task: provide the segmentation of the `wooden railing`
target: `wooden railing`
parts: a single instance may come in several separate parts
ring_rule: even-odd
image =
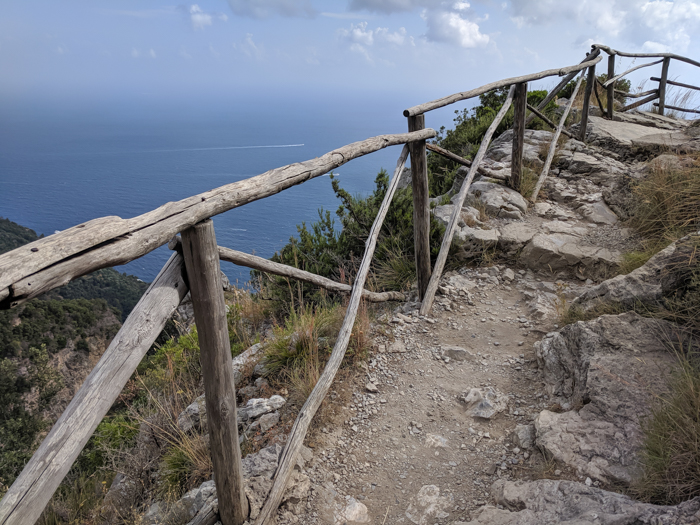
[[[175,252],[145,293],[58,421],[0,502],[0,525],[22,525],[35,522],[88,440],[186,294],[191,291],[200,342],[213,465],[222,524],[240,525],[247,517],[236,422],[236,401],[219,268],[221,260],[302,280],[336,291],[351,293],[345,318],[329,361],[291,430],[269,496],[254,524],[269,523],[280,501],[311,421],[328,390],[344,357],[361,298],[373,301],[404,300],[400,292],[373,293],[364,289],[379,233],[409,154],[411,159],[414,212],[415,255],[422,315],[429,313],[467,193],[495,131],[512,103],[515,108],[510,186],[519,191],[526,125],[580,72],[574,93],[558,125],[544,118],[556,131],[538,185],[538,190],[547,174],[559,133],[565,132],[564,123],[586,71],[588,75],[579,139],[585,140],[589,101],[595,82],[595,65],[601,61],[601,50],[613,56],[630,56],[602,46],[593,46],[592,52],[577,65],[507,79],[406,109],[409,133],[378,136],[344,146],[315,159],[286,166],[176,202],[172,202],[130,220],[112,216],[93,220],[0,255],[0,308],[10,308],[97,269],[127,263],[167,243]],[[294,268],[217,246],[211,217],[318,177],[356,158],[399,143],[404,145],[387,191],[366,243],[365,252],[352,287]],[[435,131],[425,127],[425,113],[509,85],[508,97],[486,133],[473,160],[456,159],[471,168],[460,189],[435,265],[431,270],[428,240],[430,219],[426,148],[426,140],[437,137]],[[564,77],[528,117],[527,113],[527,82],[554,76]],[[663,55],[662,85],[669,83],[667,62],[672,58],[698,65],[695,61],[674,55]],[[610,68],[606,88],[614,95],[614,82],[644,64],[616,76]],[[455,159],[455,155],[428,144],[432,151]]]

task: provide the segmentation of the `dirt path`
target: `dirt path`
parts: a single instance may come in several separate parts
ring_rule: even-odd
[[[531,317],[533,290],[547,290],[550,297],[557,287],[574,295],[580,287],[578,283],[555,283],[539,279],[531,271],[509,272],[503,266],[484,269],[466,269],[446,275],[430,317],[421,317],[416,310],[403,314],[397,311],[376,328],[376,352],[369,358],[366,371],[352,384],[342,386],[353,390],[349,404],[338,407],[336,419],[309,438],[315,456],[308,471],[314,486],[306,511],[299,517],[287,512],[282,522],[315,523],[405,523],[432,524],[467,520],[474,509],[486,503],[492,482],[499,477],[527,477],[543,468],[540,453],[515,447],[511,437],[517,425],[529,424],[540,411],[549,405],[537,368],[533,344],[556,325],[554,311],[539,321]],[[489,419],[475,417],[463,398],[474,388],[495,393],[494,407],[504,409]]]

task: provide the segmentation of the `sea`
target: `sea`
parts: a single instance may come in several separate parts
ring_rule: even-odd
[[[376,135],[407,131],[402,109],[424,101],[390,94],[383,96],[345,100],[296,97],[285,100],[262,98],[212,103],[108,101],[25,100],[14,104],[0,104],[0,215],[46,236],[94,218],[113,215],[128,219],[172,202],[291,163],[312,159],[341,146]],[[297,233],[297,226],[317,220],[320,208],[334,213],[339,204],[327,175],[214,217],[218,245],[269,258]],[[402,147],[397,145],[354,160],[336,170],[341,186],[356,196],[367,196],[374,188],[374,179],[382,167],[392,174]],[[152,282],[171,253],[165,246],[116,269]],[[248,282],[251,270],[222,261],[222,269],[233,283],[241,286]],[[450,125],[452,109],[433,118],[432,127]]]

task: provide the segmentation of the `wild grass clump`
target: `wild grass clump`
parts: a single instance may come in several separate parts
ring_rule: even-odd
[[[685,235],[700,229],[700,162],[697,156],[683,156],[683,162],[679,166],[661,165],[653,166],[646,177],[637,183],[633,188],[634,203],[631,215],[631,225],[645,237],[661,246],[665,243],[667,245]]]
[[[632,485],[631,492],[640,499],[658,504],[673,505],[700,495],[700,372],[698,356],[692,349],[692,342],[684,344],[685,348],[677,344],[675,353],[680,361],[672,376],[669,393],[657,396],[650,415],[643,425],[645,435],[641,457],[643,473]]]
[[[234,357],[259,341],[261,332],[270,313],[268,306],[264,301],[249,290],[236,288],[228,294],[227,307],[228,311],[227,316],[228,327],[232,356]]]
[[[111,484],[113,475],[102,472],[96,472],[91,475],[80,474],[71,481],[60,486],[42,514],[38,520],[36,525],[83,525],[100,523],[100,511],[103,500]]]

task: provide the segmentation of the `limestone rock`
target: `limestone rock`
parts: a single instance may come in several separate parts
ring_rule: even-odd
[[[562,270],[573,267],[584,274],[599,272],[618,265],[621,259],[621,253],[605,248],[584,244],[578,236],[564,233],[553,233],[551,234],[537,234],[532,239],[523,249],[520,256],[520,262],[532,269],[548,269],[552,271]]]
[[[198,430],[204,427],[206,419],[205,395],[201,395],[192,402],[177,418],[177,425],[180,430],[185,433],[188,433],[193,430]]]
[[[430,525],[449,516],[449,513],[445,511],[450,507],[451,502],[451,498],[440,495],[440,489],[434,485],[424,485],[412,499],[405,513],[406,517],[413,523],[417,525]]]
[[[275,412],[265,414],[260,417],[259,422],[261,431],[265,432],[271,428],[279,422],[280,416],[279,412],[275,411]]]
[[[236,385],[240,385],[242,382],[244,377],[250,376],[254,368],[263,356],[263,347],[262,343],[257,343],[246,350],[234,358],[233,358],[232,362],[234,377],[234,381]]]
[[[516,426],[514,433],[514,438],[515,444],[519,447],[523,449],[529,449],[533,447],[535,438],[535,429],[534,425],[524,425],[520,424]]]
[[[560,480],[540,480],[529,482],[497,480],[490,489],[495,501],[506,509],[498,509],[492,506],[482,507],[469,525],[534,525],[567,523],[573,525],[630,525],[649,524],[680,525],[700,523],[700,497],[674,506],[658,506],[633,500],[627,496],[588,486],[582,483]]]
[[[527,224],[519,222],[511,222],[499,228],[498,247],[508,255],[514,255],[528,243],[537,233],[537,229]]]
[[[648,303],[660,300],[664,295],[673,291],[683,282],[685,275],[680,269],[684,266],[678,263],[689,259],[691,253],[697,245],[700,233],[687,236],[672,244],[652,257],[647,263],[626,275],[619,275],[600,284],[573,300],[573,304],[579,305],[585,310],[590,309],[601,303],[620,303],[624,305],[630,305],[637,301]]]
[[[464,259],[469,258],[476,257],[480,255],[485,251],[496,246],[498,242],[498,231],[494,229],[492,230],[484,230],[466,226],[456,231],[455,237],[461,241],[460,250],[458,256]]]
[[[460,398],[467,406],[467,412],[476,418],[489,419],[493,418],[496,414],[505,410],[506,406],[505,397],[492,387],[487,387],[483,389],[473,388],[468,392],[465,392]]]
[[[254,398],[249,400],[245,406],[239,409],[240,419],[244,421],[250,419],[254,419],[260,416],[274,411],[282,407],[287,402],[284,398],[278,395],[272,395],[269,399],[261,398]]]
[[[631,312],[615,316],[603,316],[589,322],[578,322],[551,333],[535,345],[538,363],[543,372],[543,380],[552,399],[570,412],[558,414],[544,410],[535,421],[537,445],[549,455],[576,469],[580,474],[604,481],[616,481],[628,483],[636,472],[637,458],[642,438],[640,419],[648,414],[651,393],[664,391],[673,359],[658,338],[659,330],[670,329],[670,324],[663,321],[645,318]]]
[[[472,183],[469,189],[468,201],[473,202],[480,201],[484,206],[487,214],[494,217],[517,219],[522,219],[528,207],[527,201],[517,192],[503,185],[480,181]]]
[[[474,354],[473,354],[464,348],[457,346],[442,346],[443,354],[453,360],[461,362],[464,361],[473,361],[475,358]]]

